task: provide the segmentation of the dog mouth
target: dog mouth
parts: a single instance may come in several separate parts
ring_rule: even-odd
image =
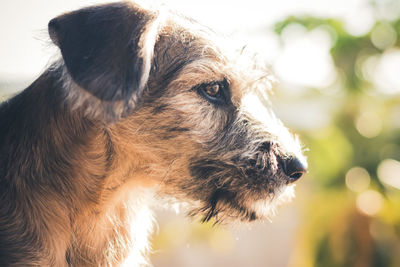
[[[276,215],[276,211],[279,206],[290,201],[294,198],[294,189],[295,185],[293,184],[275,190],[275,193],[270,193],[264,197],[257,196],[254,200],[251,196],[251,193],[244,193],[249,196],[245,197],[242,192],[238,193],[227,191],[229,190],[219,189],[215,190],[203,204],[200,208],[195,209],[190,212],[189,215],[193,216],[201,214],[202,217],[201,222],[208,222],[213,220],[215,224],[239,220],[240,221],[251,222],[257,220],[262,220],[266,219],[269,220]]]
[[[203,216],[202,221],[207,222],[213,220],[217,223],[236,220],[245,221],[252,221],[260,219],[269,219],[275,215],[277,207],[286,202],[290,201],[294,196],[294,182],[303,175],[303,169],[298,171],[297,161],[289,158],[284,160],[272,153],[268,155],[259,153],[256,158],[241,158],[240,160],[224,161],[209,159],[211,158],[192,161],[190,168],[193,179],[188,187],[196,192],[193,196],[200,201],[200,207],[193,210],[189,215],[199,215]]]
[[[226,190],[218,189],[201,205],[201,207],[193,210],[188,214],[191,216],[196,216],[200,214],[202,216],[201,223],[210,222],[208,221],[214,220],[214,224],[218,224],[223,222],[235,220],[239,218],[243,221],[253,221],[257,219],[257,215],[256,212],[251,210],[241,203],[237,198],[236,194]]]

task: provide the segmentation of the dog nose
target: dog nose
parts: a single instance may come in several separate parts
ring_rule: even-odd
[[[296,181],[304,175],[307,171],[306,167],[298,158],[294,157],[290,157],[284,160],[283,161],[283,169],[285,174],[290,178],[288,180],[290,184]]]

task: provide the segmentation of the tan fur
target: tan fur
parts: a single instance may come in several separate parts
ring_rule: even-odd
[[[44,100],[43,111],[32,108],[39,119],[33,128],[40,133],[40,138],[32,140],[24,135],[21,142],[28,140],[32,148],[19,150],[21,164],[9,163],[10,167],[3,179],[10,179],[19,191],[13,195],[6,189],[0,197],[7,200],[9,205],[0,210],[0,228],[10,228],[4,245],[19,239],[24,255],[8,251],[14,258],[1,257],[3,245],[0,239],[0,262],[32,266],[147,266],[146,254],[150,251],[148,237],[153,225],[151,206],[167,197],[189,204],[191,215],[203,217],[203,221],[215,220],[215,222],[239,220],[246,221],[267,218],[275,213],[275,207],[293,196],[290,175],[285,169],[285,164],[295,157],[305,163],[299,143],[265,105],[267,94],[275,82],[271,73],[241,52],[232,55],[211,30],[182,17],[162,12],[153,12],[129,3],[123,3],[85,10],[93,15],[111,10],[126,17],[113,16],[113,27],[119,27],[129,19],[143,25],[136,32],[118,33],[136,36],[137,44],[121,45],[122,51],[103,51],[104,47],[112,49],[108,34],[99,56],[106,59],[111,66],[121,67],[103,54],[109,52],[125,64],[123,52],[141,66],[133,69],[139,71],[137,88],[121,83],[117,89],[121,95],[133,89],[128,100],[96,89],[113,90],[96,83],[105,77],[119,77],[119,73],[110,76],[115,68],[105,69],[88,64],[91,51],[87,53],[67,42],[64,47],[63,27],[77,27],[71,18],[87,19],[79,12],[62,15],[51,23],[50,34],[54,43],[61,48],[63,59],[56,63],[27,90],[25,101],[30,104],[30,97],[40,94]],[[223,102],[216,102],[204,94],[204,86],[217,83],[224,94]],[[81,77],[80,64],[67,64],[70,54],[101,73],[88,71],[88,77]],[[12,216],[19,219],[16,224],[8,218],[12,208]],[[92,35],[93,27],[89,22],[86,30]],[[122,50],[131,46],[136,47],[138,51]],[[31,186],[26,176],[38,182]],[[34,165],[25,159],[38,158]],[[15,198],[21,206],[13,207]],[[124,40],[120,35],[116,35],[117,40]],[[78,51],[85,55],[82,60]],[[14,145],[19,148],[20,140]],[[95,28],[95,38],[99,31]],[[132,67],[128,61],[127,68]]]

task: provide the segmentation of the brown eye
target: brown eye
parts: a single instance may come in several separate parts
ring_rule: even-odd
[[[210,96],[213,97],[217,97],[219,93],[220,89],[220,85],[216,83],[212,84],[208,84],[204,89],[205,93]]]
[[[230,97],[229,86],[226,80],[222,80],[224,81],[219,81],[208,83],[201,84],[195,87],[194,87],[200,95],[210,102],[214,104],[219,105],[225,104],[229,101]]]

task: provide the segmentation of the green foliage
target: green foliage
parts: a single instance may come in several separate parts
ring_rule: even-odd
[[[379,91],[371,78],[364,71],[368,60],[380,59],[384,53],[400,49],[400,18],[392,21],[377,21],[368,33],[361,36],[354,36],[347,31],[341,21],[334,19],[317,18],[308,16],[302,17],[292,16],[275,25],[275,32],[280,36],[290,24],[300,24],[309,31],[319,28],[327,29],[334,38],[330,53],[339,75],[337,83],[341,85],[339,95],[335,98],[334,123],[319,130],[304,131],[303,138],[309,150],[308,155],[310,166],[309,178],[312,182],[315,190],[303,198],[303,220],[292,261],[296,267],[317,266],[325,267],[366,266],[400,266],[400,197],[399,189],[383,183],[379,176],[379,168],[383,169],[384,161],[389,159],[393,162],[400,162],[400,128],[397,123],[400,118],[400,100],[399,91],[394,95],[388,95]],[[360,173],[368,183],[362,188],[352,188],[351,181],[353,173]],[[392,170],[392,174],[400,180],[400,174]],[[348,171],[355,167],[355,172]]]

